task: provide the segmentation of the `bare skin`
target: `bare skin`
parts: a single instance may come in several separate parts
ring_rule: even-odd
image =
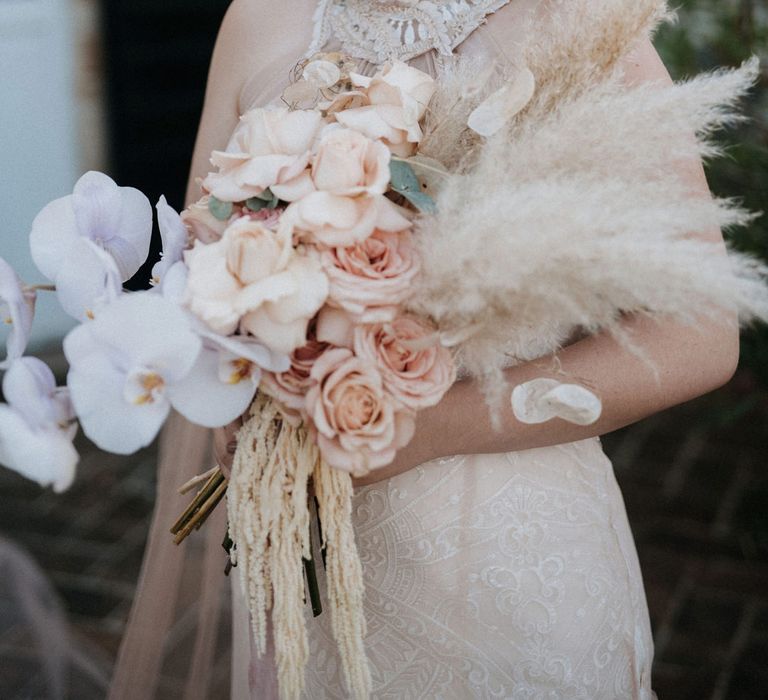
[[[667,408],[716,389],[732,378],[738,361],[739,347],[738,325],[734,317],[702,322],[695,327],[628,316],[623,325],[646,359],[625,349],[606,333],[583,339],[552,355],[505,370],[510,387],[538,376],[566,377],[590,387],[603,401],[602,418],[591,426],[577,426],[557,419],[534,427],[518,422],[506,404],[501,416],[501,431],[492,428],[484,398],[476,381],[457,382],[436,407],[419,412],[415,439],[399,452],[393,464],[352,481],[357,487],[390,478],[432,459],[449,455],[508,452],[565,443],[605,434]],[[186,200],[188,204],[198,199],[197,179],[209,171],[208,158],[211,150],[223,148],[238,119],[237,98],[251,66],[268,59],[266,46],[255,44],[244,28],[254,26],[256,3],[248,0],[234,0],[221,27],[211,65],[206,98],[194,152]],[[625,62],[625,80],[628,85],[646,81],[671,82],[668,73],[652,44],[646,40],[636,47]],[[235,435],[243,420],[214,431],[214,452],[219,464],[228,474],[236,444]],[[706,195],[709,191],[702,165],[699,160],[669,165],[694,188]],[[720,230],[698,232],[702,239],[723,242]]]

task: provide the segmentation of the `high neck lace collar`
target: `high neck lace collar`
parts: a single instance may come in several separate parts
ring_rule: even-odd
[[[434,49],[441,55],[447,55],[484,21],[485,16],[508,4],[509,0],[320,0],[315,15],[314,37],[306,56],[319,52],[332,38],[338,40],[343,51],[353,57],[379,64],[391,59],[408,60]]]

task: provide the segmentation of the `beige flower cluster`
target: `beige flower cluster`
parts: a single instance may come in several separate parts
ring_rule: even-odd
[[[421,268],[411,232],[412,212],[389,199],[391,158],[412,155],[422,135],[420,123],[435,87],[432,77],[397,61],[370,78],[352,74],[344,76],[344,88],[313,109],[258,108],[243,115],[225,150],[214,152],[210,162],[217,168],[202,181],[205,196],[181,215],[195,242],[185,255],[188,272],[184,303],[216,333],[251,335],[273,351],[291,356],[291,367],[283,373],[264,373],[260,387],[278,402],[286,419],[294,426],[305,422],[329,465],[360,475],[391,462],[397,450],[413,437],[415,412],[438,401],[456,378],[451,354],[439,345],[436,330],[428,320],[403,313],[403,308]],[[313,79],[324,88],[342,74],[321,58],[304,67],[304,90]]]

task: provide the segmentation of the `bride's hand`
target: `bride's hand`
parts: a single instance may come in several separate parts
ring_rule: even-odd
[[[229,479],[234,455],[237,445],[236,433],[243,424],[243,417],[240,416],[226,426],[213,429],[213,448],[214,456],[218,465],[227,479]]]

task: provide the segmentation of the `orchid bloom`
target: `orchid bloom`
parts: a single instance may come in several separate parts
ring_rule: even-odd
[[[110,303],[122,294],[121,276],[114,259],[94,242],[86,238],[80,238],[72,242],[68,259],[62,266],[56,279],[56,292],[58,300],[65,312],[81,322],[93,319],[102,307]]]
[[[64,339],[64,352],[70,365],[67,381],[74,406],[86,435],[102,449],[119,454],[129,454],[150,443],[158,432],[173,405],[184,415],[187,404],[182,400],[176,406],[173,394],[174,386],[184,378],[196,363],[201,347],[201,341],[191,328],[187,315],[175,304],[160,295],[149,292],[137,292],[122,296],[106,307],[95,319],[72,330]]]
[[[0,365],[0,369],[7,369],[12,361],[22,356],[28,343],[34,312],[36,294],[34,290],[26,289],[22,281],[14,270],[4,259],[0,257],[0,320],[11,327],[6,342],[7,349],[6,358]]]
[[[58,297],[65,311],[79,320],[94,318],[97,309],[114,300],[121,290],[121,283],[132,277],[147,258],[152,228],[152,211],[148,200],[142,193],[132,187],[118,187],[112,179],[102,173],[91,171],[84,174],[76,183],[72,194],[55,200],[46,205],[34,219],[30,236],[30,247],[33,260],[42,274],[55,283]]]
[[[77,430],[72,407],[66,387],[56,387],[53,372],[40,360],[33,357],[23,357],[13,361],[3,379],[3,392],[8,404],[0,404],[0,463],[45,486],[52,485],[56,492],[62,492],[71,485],[79,457],[72,443]]]
[[[187,244],[188,232],[180,216],[168,203],[162,195],[156,205],[158,223],[162,244],[161,259],[152,267],[151,282],[155,287],[161,285],[168,270],[176,263],[182,259],[182,253]]]

